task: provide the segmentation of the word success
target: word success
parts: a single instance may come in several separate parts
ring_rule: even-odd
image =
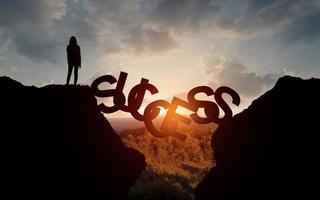
[[[233,105],[239,106],[240,102],[240,96],[231,88],[224,86],[217,88],[216,91],[207,86],[199,86],[190,90],[187,95],[187,101],[186,101],[174,96],[171,102],[164,100],[156,100],[147,105],[143,113],[137,112],[141,106],[147,91],[153,95],[159,92],[157,88],[153,84],[149,83],[149,79],[142,78],[139,84],[135,85],[128,94],[128,100],[126,106],[126,98],[123,92],[128,73],[121,72],[118,79],[110,75],[105,75],[94,80],[91,86],[95,96],[103,98],[106,97],[113,97],[113,104],[115,105],[109,107],[102,103],[98,105],[101,112],[106,113],[112,113],[120,110],[131,113],[131,114],[136,120],[143,121],[148,131],[153,135],[160,138],[172,136],[185,140],[187,135],[177,131],[177,122],[183,123],[188,125],[193,121],[200,124],[204,124],[213,122],[218,124],[232,117],[232,111],[227,103],[222,96],[223,94],[227,94],[231,96]],[[159,128],[158,129],[152,121],[159,116],[161,108],[163,108],[167,111]],[[214,98],[215,102],[196,99],[196,94],[203,93]],[[191,111],[191,114],[187,117],[176,112],[179,106],[180,106]],[[100,90],[99,85],[103,83],[116,84],[115,89],[110,89]],[[197,111],[201,108],[204,109],[205,117],[199,115]],[[220,112],[219,108],[225,113],[221,119],[219,115]]]

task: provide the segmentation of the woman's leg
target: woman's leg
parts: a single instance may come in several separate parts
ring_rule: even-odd
[[[72,69],[72,65],[68,65],[68,72],[66,85],[69,85],[70,77],[71,79]]]
[[[78,75],[78,66],[74,66],[74,85],[78,84],[77,83]]]

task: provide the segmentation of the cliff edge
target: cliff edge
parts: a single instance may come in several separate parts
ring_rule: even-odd
[[[318,159],[318,143],[320,105],[320,79],[313,79],[305,80],[294,77],[286,76],[279,79],[274,87],[256,100],[245,110],[219,126],[212,138],[212,146],[217,167],[212,168],[205,178],[198,186],[196,190],[196,199],[212,199],[216,200],[229,199],[294,199],[298,198],[309,199],[319,196],[316,187],[318,181],[317,176],[319,170]]]
[[[2,172],[1,179],[4,190],[12,197],[19,196],[45,199],[54,198],[118,199],[125,199],[130,187],[139,176],[146,165],[144,156],[134,149],[125,147],[119,136],[115,133],[109,123],[99,111],[95,97],[88,86],[74,86],[50,85],[39,88],[23,86],[22,84],[7,77],[0,77],[1,105],[1,141],[3,149],[1,158]]]

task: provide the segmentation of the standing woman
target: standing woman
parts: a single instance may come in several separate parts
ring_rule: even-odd
[[[67,83],[65,84],[69,85],[69,83],[73,68],[74,68],[74,85],[78,84],[77,83],[78,75],[78,68],[82,67],[81,66],[81,58],[80,47],[77,43],[76,37],[75,36],[71,36],[69,41],[69,45],[68,45],[66,50],[67,52],[68,68]]]

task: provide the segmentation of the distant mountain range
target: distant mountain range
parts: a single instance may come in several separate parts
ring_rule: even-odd
[[[124,117],[122,118],[108,118],[108,120],[112,126],[113,129],[118,133],[120,133],[124,131],[125,130],[135,129],[145,127],[144,122],[140,121],[137,120],[132,117]]]

